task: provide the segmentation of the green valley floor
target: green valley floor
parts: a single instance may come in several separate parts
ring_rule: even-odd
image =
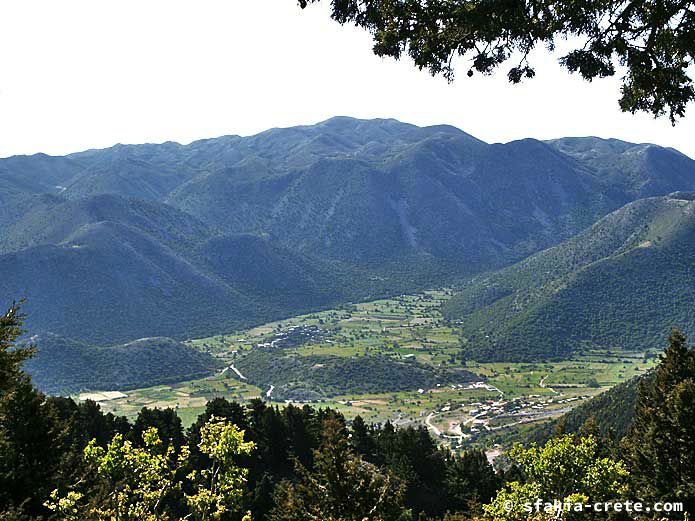
[[[240,401],[261,398],[279,403],[312,403],[337,409],[350,418],[360,415],[368,422],[390,422],[400,425],[422,423],[444,443],[454,448],[473,445],[490,447],[527,425],[537,425],[560,415],[595,395],[648,370],[656,362],[656,352],[640,352],[618,349],[585,350],[565,360],[531,363],[483,363],[462,359],[465,334],[442,317],[440,306],[453,295],[449,288],[348,306],[300,316],[225,335],[189,340],[189,344],[218,358],[225,366],[218,374],[206,378],[116,393],[105,390],[80,395],[80,399],[95,399],[108,411],[132,417],[143,407],[175,408],[185,424],[189,424],[202,412],[207,401],[216,397]]]

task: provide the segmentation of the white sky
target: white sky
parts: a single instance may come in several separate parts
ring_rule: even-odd
[[[159,142],[169,140],[182,142],[228,134],[248,135],[270,128],[314,123],[338,114],[363,118],[390,117],[420,125],[448,123],[491,143],[527,137],[540,138],[592,135],[672,146],[695,158],[695,108],[673,129],[667,119],[653,120],[650,116],[622,114],[618,108],[619,81],[612,79],[587,83],[561,69],[554,58],[542,52],[536,59],[537,77],[521,86],[508,85],[504,72],[490,78],[466,78],[464,66],[458,69],[458,79],[452,84],[415,69],[408,60],[397,62],[372,56],[370,36],[357,28],[339,26],[328,17],[327,3],[301,11],[293,0],[0,0],[0,156],[40,152],[59,154],[122,143]]]

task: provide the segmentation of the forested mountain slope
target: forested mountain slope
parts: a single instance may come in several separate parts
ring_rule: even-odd
[[[25,366],[37,387],[50,394],[72,394],[87,390],[125,390],[144,385],[156,385],[206,376],[219,369],[219,362],[210,356],[194,348],[167,338],[145,338],[125,344],[96,347],[82,342],[51,334],[33,336],[31,340],[38,347],[38,354],[27,361]]]
[[[549,357],[562,357],[577,349],[594,347],[653,348],[675,325],[690,333],[695,332],[695,315],[691,312],[695,306],[695,194],[680,192],[665,197],[649,198],[634,202],[607,216],[579,235],[503,270],[477,278],[448,303],[445,310],[447,317],[461,324],[467,356],[483,360],[528,360]]]
[[[450,126],[417,127],[392,120],[333,118],[318,125],[270,130],[251,137],[229,136],[182,145],[174,143],[117,146],[59,157],[21,156],[0,160],[0,293],[8,298],[27,296],[30,328],[103,344],[155,335],[185,337],[247,325],[338,303],[446,284],[480,273],[504,267],[572,236],[611,211],[639,197],[695,189],[695,163],[678,152],[649,145],[620,144],[591,138],[542,142],[531,139],[490,145]]]

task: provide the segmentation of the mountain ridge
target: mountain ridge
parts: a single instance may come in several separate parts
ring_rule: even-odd
[[[466,349],[472,357],[487,360],[528,360],[540,357],[562,357],[582,348],[607,348],[650,349],[675,325],[692,332],[695,326],[689,311],[695,303],[695,264],[692,260],[695,247],[692,237],[695,227],[695,193],[677,193],[667,196],[642,199],[631,203],[605,217],[582,233],[552,248],[545,250],[503,270],[479,277],[453,298],[444,308],[447,317],[460,323],[464,336],[468,337]]]
[[[545,142],[528,138],[504,144],[488,144],[450,125],[419,127],[394,120],[361,120],[339,116],[315,125],[269,130],[249,137],[229,136],[182,143],[122,145],[59,156],[35,155],[0,159],[0,264],[4,270],[0,290],[8,298],[28,296],[29,326],[101,345],[152,335],[180,338],[225,331],[349,301],[363,300],[454,283],[513,264],[572,237],[612,211],[644,196],[695,190],[695,161],[668,149],[585,138],[567,138]],[[98,301],[103,309],[88,320],[71,311],[70,303]],[[148,316],[151,330],[133,313]]]

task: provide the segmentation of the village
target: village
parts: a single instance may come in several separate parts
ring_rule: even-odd
[[[133,416],[143,407],[174,407],[185,423],[199,414],[206,401],[218,397],[244,402],[258,398],[284,405],[310,403],[339,410],[349,421],[359,414],[367,423],[382,424],[388,421],[396,425],[424,425],[443,444],[455,449],[477,444],[490,445],[514,429],[553,419],[606,389],[648,369],[654,362],[643,353],[605,350],[587,352],[574,358],[558,362],[514,363],[482,363],[461,360],[461,332],[443,321],[440,312],[441,305],[452,293],[448,290],[432,290],[424,293],[356,304],[347,309],[328,310],[261,325],[248,330],[189,341],[191,345],[210,353],[220,361],[220,369],[207,378],[144,389],[127,390],[120,394],[89,393],[89,399],[98,398],[106,410]],[[346,361],[339,367],[352,368],[348,385],[329,394],[319,385],[302,399],[287,399],[278,380],[300,373],[307,384],[336,359]],[[271,363],[289,356],[293,364],[251,376],[242,362],[252,353],[265,356]],[[396,383],[396,370],[405,368],[429,368],[451,377],[438,379],[427,385],[416,385],[401,375]],[[385,367],[378,380],[380,390],[365,392],[358,387],[366,375],[359,372],[377,362]],[[255,383],[259,374],[263,376],[261,385]],[[457,379],[457,371],[469,376]]]
[[[424,423],[433,434],[453,447],[457,447],[473,441],[482,434],[497,431],[526,423],[530,423],[555,417],[570,410],[575,403],[589,398],[589,395],[564,396],[560,393],[550,397],[536,394],[508,399],[504,399],[504,392],[492,385],[481,381],[465,386],[451,386],[452,390],[457,387],[469,390],[482,389],[498,393],[500,398],[482,401],[464,402],[457,405],[451,402],[446,402],[439,408],[427,414]],[[421,389],[417,392],[428,392]],[[421,416],[426,415],[422,411]]]

